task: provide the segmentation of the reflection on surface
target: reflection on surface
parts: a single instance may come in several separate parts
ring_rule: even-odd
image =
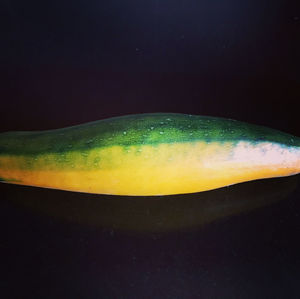
[[[297,187],[299,176],[288,177],[249,182],[202,193],[156,197],[136,197],[96,195],[50,190],[31,188],[21,187],[11,195],[11,200],[30,208],[36,212],[43,213],[63,220],[86,225],[121,230],[128,230],[158,232],[197,228],[216,220],[267,205],[285,198]]]

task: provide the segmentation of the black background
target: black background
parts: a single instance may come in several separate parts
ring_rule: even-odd
[[[0,131],[53,129],[119,115],[149,112],[176,112],[227,117],[271,127],[300,136],[299,118],[300,80],[300,18],[299,1],[232,0],[200,1],[119,0],[103,1],[14,1],[5,0],[0,3],[0,102]],[[297,285],[300,278],[299,265],[299,188],[285,201],[191,231],[164,233],[128,233],[108,226],[100,228],[59,221],[51,217],[24,209],[9,199],[70,198],[65,192],[1,184],[0,188],[1,200],[1,233],[3,237],[0,243],[1,262],[1,290],[6,298],[299,298],[300,291]],[[77,199],[96,200],[97,196],[77,195]]]

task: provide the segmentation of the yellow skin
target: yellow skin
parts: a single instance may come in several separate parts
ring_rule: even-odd
[[[300,170],[300,139],[296,137],[276,130],[221,118],[170,113],[156,113],[124,116],[56,130],[35,132],[11,132],[0,134],[0,181],[10,183],[92,193],[122,195],[164,195],[200,192],[251,180],[297,174]]]
[[[31,159],[35,170],[27,170],[20,166],[27,162],[25,157],[21,156],[15,157],[0,157],[1,166],[0,177],[5,177],[13,183],[74,191],[104,194],[127,195],[160,195],[190,193],[209,190],[241,182],[263,178],[292,175],[300,171],[300,160],[290,165],[278,163],[269,164],[253,163],[253,160],[243,161],[232,156],[236,146],[233,142],[222,143],[214,142],[209,143],[203,142],[185,142],[187,143],[161,144],[155,147],[150,145],[136,146],[129,146],[126,151],[120,146],[113,146],[102,149],[95,149],[84,155],[72,151],[65,153],[65,160],[77,161],[77,164],[66,167],[64,164],[51,166],[47,166],[49,160],[57,160],[53,154],[45,154]],[[82,169],[81,164],[88,165],[88,170]],[[102,160],[100,169],[96,163]]]

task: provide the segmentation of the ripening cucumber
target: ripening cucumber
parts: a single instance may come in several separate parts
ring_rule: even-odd
[[[166,195],[199,192],[218,188],[242,182],[259,179],[292,175],[300,172],[300,138],[269,128],[224,118],[173,113],[147,113],[116,117],[65,128],[45,131],[17,132],[7,132],[0,134],[0,178],[2,182],[82,192],[103,194],[144,196],[151,195]]]

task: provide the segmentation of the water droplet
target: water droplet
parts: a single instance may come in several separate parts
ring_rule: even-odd
[[[165,123],[161,121],[160,124],[164,124]]]
[[[165,133],[161,131],[158,133],[163,134]]]
[[[152,130],[155,128],[152,126],[149,128]]]
[[[82,152],[81,155],[85,157],[89,156],[88,155],[88,153]]]
[[[171,121],[171,119],[170,118],[166,118],[167,121]]]
[[[122,133],[125,135],[128,133],[125,131]]]
[[[143,137],[147,137],[147,135],[143,134]]]
[[[192,133],[189,134],[190,136],[194,134]]]
[[[192,125],[188,125],[189,129],[191,126]]]
[[[208,136],[208,133],[203,134],[206,136]]]

